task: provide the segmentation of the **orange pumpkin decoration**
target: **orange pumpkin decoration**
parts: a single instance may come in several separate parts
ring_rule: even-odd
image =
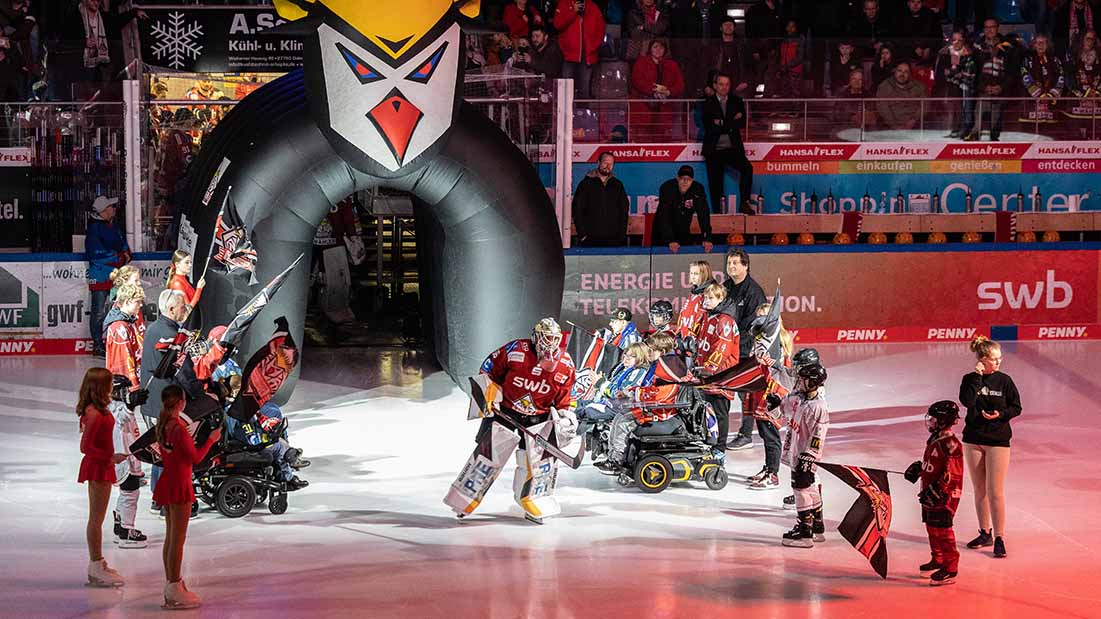
[[[911,233],[904,231],[896,234],[895,239],[895,244],[913,244],[913,237]]]
[[[1034,231],[1023,231],[1025,232],[1018,233],[1016,237],[1016,241],[1020,243],[1034,243],[1038,240]]]
[[[1042,238],[1042,242],[1060,242],[1060,235],[1058,231],[1050,230],[1044,232]]]
[[[930,233],[928,237],[927,242],[931,244],[942,244],[947,242],[946,235],[942,232],[937,231]]]
[[[870,244],[887,244],[887,237],[885,233],[881,232],[874,232],[869,235],[867,242]]]
[[[772,235],[771,244],[776,245],[784,246],[789,245],[789,238],[787,234],[778,232]]]
[[[980,233],[973,231],[968,231],[963,234],[962,242],[967,243],[978,243],[982,241],[982,238]]]
[[[798,235],[797,242],[800,245],[815,245],[815,238],[813,234],[808,232],[803,232]]]
[[[727,245],[745,245],[745,239],[743,234],[734,232],[727,235],[726,240]]]
[[[833,238],[833,244],[838,245],[843,245],[852,244],[852,240],[848,234],[843,232],[841,232],[836,234]]]

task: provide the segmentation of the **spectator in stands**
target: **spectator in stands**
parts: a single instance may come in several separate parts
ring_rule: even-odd
[[[513,0],[512,4],[505,6],[503,16],[503,20],[508,29],[509,35],[514,40],[529,37],[532,26],[544,26],[544,19],[541,12],[527,0]]]
[[[972,48],[966,41],[966,33],[961,29],[957,29],[952,35],[950,42],[941,55],[943,60],[938,69],[938,74],[943,73],[947,96],[959,100],[955,107],[959,112],[953,129],[948,137],[973,141],[978,139],[978,134],[972,132],[974,124],[974,93],[977,70],[977,64],[972,52]]]
[[[907,130],[914,128],[918,123],[920,111],[920,103],[916,100],[924,97],[924,87],[920,84],[911,80],[910,65],[908,61],[901,61],[895,65],[892,78],[886,80],[877,88],[876,97],[883,100],[877,103],[877,112],[880,124],[884,129]],[[916,99],[914,101],[894,100],[890,99]]]
[[[586,174],[579,184],[575,192],[572,205],[572,214],[579,246],[622,246],[626,244],[627,227],[629,210],[629,200],[622,182],[613,175],[614,163],[614,155],[610,152],[604,152],[599,155],[598,167]]]
[[[753,84],[764,84],[768,66],[775,56],[779,40],[784,35],[785,13],[783,8],[776,0],[765,0],[750,7],[746,14],[746,36],[750,50],[750,60],[747,65],[754,75]]]
[[[923,0],[907,0],[907,10],[903,11],[894,30],[900,36],[912,39],[927,39],[926,45],[939,45],[944,38],[939,16],[924,6]]]
[[[1065,78],[1062,66],[1050,50],[1050,40],[1046,35],[1040,34],[1033,39],[1032,49],[1025,58],[1021,68],[1022,83],[1029,96],[1036,100],[1034,120],[1049,121],[1053,120],[1052,104],[1062,95],[1065,87]]]
[[[559,0],[553,20],[554,26],[559,33],[558,42],[564,58],[562,77],[575,79],[575,88],[578,98],[585,99],[590,98],[590,87],[593,65],[598,61],[598,50],[603,41],[605,26],[603,15],[594,0]]]
[[[874,125],[874,109],[863,103],[857,104],[846,102],[834,105],[833,119],[839,130],[848,128]],[[848,83],[835,91],[835,98],[844,99],[863,99],[870,98],[874,95],[865,87],[865,77],[862,69],[857,68],[850,71]]]
[[[0,47],[0,101],[17,101],[25,99],[25,76],[7,54],[7,48]],[[8,120],[7,115],[3,113],[0,117],[0,127],[8,129]]]
[[[838,92],[847,85],[851,84],[851,75],[854,70],[862,70],[862,61],[855,53],[855,48],[851,40],[842,39],[826,63],[823,92],[826,97],[839,96]]]
[[[719,37],[700,46],[702,61],[688,66],[686,80],[689,84],[687,91],[689,97],[702,98],[714,94],[712,86],[716,74],[723,73],[731,76],[735,93],[741,96],[750,91],[750,78],[745,66],[745,48],[736,35],[736,24],[733,17],[725,16],[721,21]],[[705,77],[705,82],[699,83],[699,77]]]
[[[18,63],[16,68],[23,73],[30,79],[37,79],[41,73],[41,67],[39,63],[39,31],[37,21],[29,12],[29,0],[0,0],[0,34],[8,39],[8,54],[11,61]]]
[[[1076,97],[1083,98],[1098,98],[1101,94],[1101,64],[1098,57],[1097,34],[1092,30],[1086,32],[1079,47],[1075,52],[1073,59],[1073,92]]]
[[[935,81],[935,75],[934,58],[932,52],[932,48],[927,47],[928,43],[927,40],[921,40],[917,42],[910,55],[911,63],[911,76],[913,80],[922,84],[925,90],[926,96],[931,96],[934,89]]]
[[[775,67],[770,72],[770,83],[766,90],[770,97],[800,98],[806,49],[805,39],[799,32],[797,23],[793,20],[788,20],[785,26],[785,35],[779,45]]]
[[[558,79],[561,75],[563,60],[562,53],[557,44],[549,35],[543,26],[533,26],[531,30],[530,46],[531,66],[534,73],[541,74],[550,79]]]
[[[896,60],[894,52],[894,46],[890,43],[886,43],[879,47],[877,52],[875,61],[871,68],[870,74],[872,88],[877,89],[879,85],[893,76]]]
[[[882,44],[891,37],[891,28],[887,22],[880,13],[880,5],[878,0],[864,0],[862,15],[852,23],[849,33],[864,50],[864,57],[875,57]]]
[[[702,235],[702,244],[705,252],[710,252],[712,248],[710,240],[711,233],[710,214],[707,203],[707,199],[703,186],[694,180],[694,169],[689,165],[683,165],[679,168],[676,178],[665,181],[659,188],[659,201],[651,229],[651,245],[656,246],[667,245],[672,253],[677,253],[682,245],[699,245],[699,238],[691,233],[691,225],[693,217],[697,218]]]
[[[664,37],[669,29],[670,23],[669,11],[663,7],[659,7],[656,0],[636,0],[636,4],[628,13],[626,22],[628,39],[626,53],[627,60],[633,60],[637,58],[647,50],[651,41],[656,37]]]
[[[714,36],[721,25],[721,21],[726,15],[726,0],[669,0],[670,22],[670,35],[675,38],[696,39],[704,39]]]
[[[739,213],[754,214],[751,204],[751,194],[753,175],[753,168],[746,155],[740,131],[747,121],[744,101],[731,91],[731,77],[721,73],[716,76],[714,86],[715,94],[705,99],[702,112],[704,127],[702,149],[708,176],[712,213],[723,213],[724,179],[726,168],[732,168],[739,174]]]
[[[848,78],[848,82],[843,86],[835,91],[835,97],[840,98],[867,98],[873,96],[865,87],[863,70],[859,68],[853,68],[850,72]]]
[[[637,141],[660,141],[670,130],[674,137],[682,137],[684,121],[682,107],[676,104],[662,104],[663,100],[681,98],[684,94],[684,81],[678,64],[668,57],[666,39],[656,38],[651,41],[646,54],[635,61],[631,73],[630,96],[634,99],[654,99],[656,103],[631,102],[631,132]]]
[[[1097,31],[1101,24],[1101,10],[1093,3],[1087,0],[1068,0],[1052,14],[1051,31],[1055,44],[1055,54],[1060,58],[1066,57],[1068,52],[1078,47],[1082,38],[1087,31]]]
[[[977,88],[977,92],[980,97],[989,97],[998,98],[1008,96],[1010,76],[1006,69],[1007,57],[1011,45],[1002,39],[999,33],[999,23],[994,18],[987,18],[983,24],[983,36],[980,40],[977,61],[979,74]],[[982,99],[980,103],[980,118],[983,106],[990,110],[990,141],[998,141],[1002,126],[1003,101]]]
[[[57,43],[52,47],[49,61],[51,89],[54,96],[69,99],[74,97],[71,88],[74,82],[92,82],[101,83],[113,79],[114,74],[111,69],[110,42],[121,38],[121,28],[131,21],[143,17],[144,13],[136,9],[124,11],[110,11],[97,0],[80,0],[66,15],[64,20],[56,26]]]

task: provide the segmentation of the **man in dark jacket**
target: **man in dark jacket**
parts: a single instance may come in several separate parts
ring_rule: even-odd
[[[895,28],[895,32],[906,38],[919,39],[936,49],[944,38],[939,16],[924,5],[924,0],[907,0],[907,7],[902,12]]]
[[[530,33],[531,42],[531,65],[535,73],[544,75],[549,79],[558,79],[561,75],[563,60],[562,53],[556,42],[551,39],[543,26],[533,26]]]
[[[750,328],[755,317],[757,308],[767,300],[762,287],[749,275],[750,257],[742,248],[731,248],[727,253],[726,272],[728,277],[724,282],[728,298],[734,307],[734,316],[741,334],[740,345],[740,358],[751,358],[754,341]],[[752,447],[752,433],[755,421],[750,412],[754,410],[759,399],[764,396],[763,392],[742,395],[742,408],[743,412],[740,430],[730,443],[728,448],[735,450]]]
[[[732,167],[739,175],[739,211],[745,214],[754,214],[750,202],[753,174],[752,166],[746,156],[740,130],[746,123],[745,105],[741,98],[731,92],[732,77],[720,72],[715,78],[714,86],[715,94],[705,99],[702,112],[704,127],[702,150],[708,175],[712,213],[722,213],[722,199],[724,195],[724,178],[726,167]]]
[[[122,231],[114,223],[117,207],[118,199],[100,196],[92,203],[92,212],[87,225],[85,240],[85,256],[89,264],[87,276],[90,293],[90,334],[93,341],[93,354],[98,357],[105,356],[106,352],[103,334],[103,322],[107,313],[107,300],[113,284],[110,275],[114,269],[125,265],[131,261],[131,253]]]
[[[682,165],[679,170],[676,178],[668,180],[662,184],[659,190],[659,202],[652,225],[651,242],[653,246],[667,245],[673,253],[677,253],[682,245],[696,245],[699,239],[691,231],[692,216],[697,217],[702,235],[704,252],[708,252],[712,250],[710,215],[703,186],[694,180],[694,171],[691,165]]]
[[[574,195],[572,206],[572,215],[579,246],[601,246],[610,247],[626,245],[626,241],[629,206],[629,200],[622,182],[613,176],[614,156],[611,152],[602,152],[599,158],[598,167],[587,174],[578,185]]]

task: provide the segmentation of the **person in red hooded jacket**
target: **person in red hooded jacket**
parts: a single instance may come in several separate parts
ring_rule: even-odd
[[[575,90],[578,98],[585,99],[590,98],[590,84],[593,66],[598,61],[598,49],[602,45],[605,31],[605,21],[600,9],[594,0],[559,0],[554,16],[553,25],[559,34],[557,40],[564,59],[562,77],[575,79]]]
[[[531,27],[544,25],[543,16],[536,7],[529,3],[529,0],[513,0],[513,2],[505,7],[502,18],[508,29],[510,37],[514,40],[529,37]]]
[[[200,278],[196,286],[192,286],[189,278],[193,267],[193,258],[187,251],[177,250],[173,253],[166,283],[166,289],[177,290],[184,294],[186,304],[191,311],[198,303],[205,285],[205,277]]]
[[[680,105],[663,103],[666,99],[677,99],[684,95],[684,81],[679,65],[668,57],[668,44],[664,38],[656,38],[651,41],[646,54],[638,57],[632,68],[630,89],[631,99],[651,99],[653,103],[631,102],[631,125],[628,133],[640,142],[662,141],[671,130],[674,138],[680,136],[684,121]]]
[[[693,373],[702,378],[722,372],[738,364],[740,348],[740,334],[734,315],[736,310],[723,285],[715,283],[707,287],[703,294],[703,307],[707,312],[696,343],[696,359]],[[718,445],[725,447],[729,432],[729,416],[730,402],[734,395],[731,391],[703,387],[704,399],[711,404],[717,416],[719,440]]]

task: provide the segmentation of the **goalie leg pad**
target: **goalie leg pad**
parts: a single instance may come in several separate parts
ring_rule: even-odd
[[[536,518],[543,518],[559,514],[561,509],[557,499],[553,496],[557,477],[558,460],[548,454],[534,441],[528,440],[524,448],[517,451],[517,467],[514,479],[515,500],[525,512]],[[554,434],[555,425],[553,420],[529,427],[529,429],[550,441],[556,441]]]
[[[453,483],[444,499],[444,503],[458,514],[470,514],[475,510],[508,461],[509,457],[520,441],[520,437],[514,432],[497,423],[490,423],[479,431],[477,446]]]

